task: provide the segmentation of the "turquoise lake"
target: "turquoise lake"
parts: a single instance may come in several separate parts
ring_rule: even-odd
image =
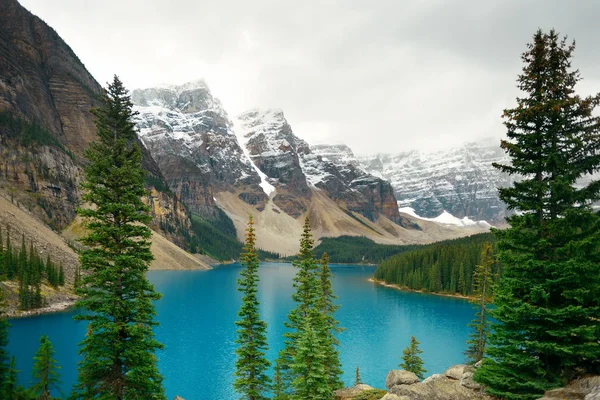
[[[331,265],[334,274],[333,287],[341,306],[336,315],[345,331],[339,334],[345,384],[353,385],[355,369],[359,366],[363,381],[375,387],[384,388],[388,370],[397,368],[400,356],[414,334],[421,343],[422,355],[429,374],[442,372],[449,366],[464,362],[463,352],[469,331],[466,325],[475,316],[472,306],[464,300],[425,294],[403,292],[367,282],[375,268],[363,266]],[[232,388],[234,366],[237,312],[241,302],[241,295],[236,289],[240,265],[221,266],[209,271],[150,271],[147,277],[164,296],[156,305],[160,326],[155,329],[157,338],[165,345],[165,349],[157,354],[168,398],[179,395],[188,400],[215,400],[237,398]],[[67,395],[76,379],[77,345],[85,333],[85,323],[72,321],[74,310],[56,314],[11,320],[9,352],[16,356],[21,384],[29,384],[33,356],[42,334],[47,334],[54,346],[61,369],[63,391]],[[268,323],[269,359],[274,360],[282,345],[283,324],[289,311],[294,305],[291,299],[292,279],[296,270],[289,264],[261,263],[259,291],[262,317]]]

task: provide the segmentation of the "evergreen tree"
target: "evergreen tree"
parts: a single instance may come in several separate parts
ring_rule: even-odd
[[[0,286],[0,384],[0,394],[5,394],[9,390],[3,382],[8,382],[9,378],[10,364],[10,358],[7,350],[8,342],[8,332],[10,325],[8,322],[6,315],[6,299],[4,291]],[[7,396],[0,396],[0,398],[9,397]]]
[[[142,154],[137,142],[135,126],[132,120],[132,103],[121,81],[116,76],[102,97],[102,106],[93,110],[99,140],[91,144],[85,153],[88,163],[84,168],[85,176],[82,199],[93,207],[79,209],[78,214],[84,217],[89,234],[80,241],[87,247],[80,254],[81,268],[87,272],[77,289],[80,299],[77,304],[84,311],[75,319],[89,321],[88,334],[79,346],[83,358],[79,365],[78,383],[74,389],[73,397],[77,399],[97,399],[134,400],[165,399],[161,376],[156,365],[155,351],[163,348],[153,335],[155,310],[152,301],[161,297],[147,280],[145,274],[152,259],[149,240],[151,233],[147,225],[150,221],[149,211],[140,198],[145,195],[145,174],[141,167]]]
[[[275,364],[274,372],[273,387],[273,400],[284,400],[288,398],[284,385],[283,378],[281,372],[280,360],[278,359]]]
[[[293,358],[292,370],[294,373],[294,378],[292,385],[294,392],[292,399],[297,400],[330,400],[333,396],[329,381],[329,377],[324,365],[325,361],[325,356],[317,332],[314,327],[315,323],[311,319],[315,314],[309,314],[308,318],[306,318],[298,337]]]
[[[419,349],[418,345],[421,344],[416,340],[415,336],[411,336],[411,340],[410,345],[403,350],[403,354],[402,358],[403,362],[398,366],[407,371],[412,372],[421,379],[424,379],[424,374],[428,371],[423,368],[423,361],[419,355],[423,353],[423,351]]]
[[[248,224],[243,252],[240,256],[240,261],[244,268],[240,272],[241,277],[238,281],[238,290],[243,293],[242,305],[237,315],[241,318],[235,323],[238,327],[236,343],[238,344],[234,387],[241,395],[242,399],[254,400],[267,399],[266,394],[269,390],[271,380],[265,373],[270,364],[266,358],[265,353],[268,349],[266,334],[267,324],[260,319],[259,306],[259,301],[257,296],[259,279],[258,274],[259,260],[255,245],[256,238],[251,215]]]
[[[464,264],[462,263],[461,262],[459,269],[458,290],[459,293],[463,295],[463,296],[467,294],[466,285]]]
[[[30,391],[33,396],[39,400],[52,400],[51,389],[59,389],[60,377],[58,371],[60,367],[55,359],[53,359],[55,352],[51,343],[47,336],[43,335],[40,340],[40,346],[34,357],[33,373],[32,375],[35,381]]]
[[[4,382],[3,388],[5,396],[4,398],[10,400],[14,400],[22,398],[25,398],[25,395],[21,396],[23,391],[17,384],[17,378],[19,370],[16,369],[16,358],[13,356],[11,359],[7,373],[6,378]]]
[[[62,263],[59,265],[58,284],[60,286],[64,286],[65,284],[65,280],[64,269]]]
[[[577,70],[571,70],[571,59],[575,46],[560,38],[556,32],[544,33],[538,30],[522,58],[525,64],[517,85],[526,95],[517,98],[517,106],[504,112],[508,140],[502,141],[501,145],[511,158],[511,165],[494,165],[502,171],[519,177],[511,187],[500,189],[500,198],[516,213],[508,218],[510,229],[494,232],[498,237],[498,257],[503,269],[503,275],[494,297],[494,324],[487,352],[489,356],[475,375],[475,379],[488,387],[488,394],[507,399],[538,399],[545,390],[562,385],[576,374],[597,371],[600,358],[599,334],[600,330],[600,284],[598,244],[600,240],[600,216],[592,211],[591,204],[600,199],[600,181],[592,181],[585,185],[575,186],[577,179],[600,169],[600,119],[592,114],[600,96],[581,98],[574,93],[574,86],[581,79]]]
[[[338,297],[334,295],[331,283],[333,276],[329,267],[329,259],[327,253],[323,253],[320,262],[319,279],[320,277],[320,292],[317,301],[317,306],[319,311],[324,319],[322,329],[319,334],[322,345],[325,352],[324,365],[330,387],[332,391],[342,388],[344,383],[341,380],[342,371],[339,356],[339,341],[335,335],[343,330],[339,327],[339,323],[335,318],[335,312],[340,307],[332,302]]]
[[[467,343],[468,348],[465,353],[471,363],[476,363],[482,359],[484,355],[490,328],[490,324],[488,316],[492,295],[493,275],[492,271],[494,262],[493,250],[491,244],[486,243],[482,251],[481,262],[477,266],[473,276],[473,282],[475,297],[472,303],[476,306],[477,310],[474,320],[468,325],[474,329]]]
[[[356,386],[360,384],[362,384],[362,380],[360,374],[360,370],[358,366],[356,367],[355,376],[355,381],[354,386]]]
[[[293,263],[294,267],[298,269],[293,285],[296,291],[291,295],[297,306],[289,312],[285,326],[290,330],[285,333],[284,348],[280,353],[278,361],[281,367],[283,385],[287,394],[293,393],[296,397],[301,393],[305,393],[314,389],[300,387],[314,382],[329,381],[325,376],[327,373],[324,368],[316,366],[317,358],[321,363],[325,356],[324,346],[319,333],[324,332],[325,318],[318,308],[318,301],[321,292],[318,274],[318,266],[312,251],[314,243],[308,218],[306,218],[300,242],[300,251],[298,257]],[[303,345],[301,356],[297,354],[300,341]],[[324,373],[323,377],[316,378],[315,374]],[[323,395],[320,385],[318,389],[319,395]]]

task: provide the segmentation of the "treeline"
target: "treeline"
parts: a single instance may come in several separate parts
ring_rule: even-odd
[[[328,254],[330,262],[335,263],[365,263],[376,264],[387,258],[397,254],[416,249],[422,247],[418,245],[391,245],[379,244],[366,237],[348,236],[341,236],[333,238],[322,238],[320,244],[314,248],[313,252],[318,258],[324,253]]]
[[[374,274],[374,278],[399,285],[410,289],[466,295],[473,295],[473,273],[476,267],[481,261],[482,250],[485,243],[495,243],[495,236],[490,233],[483,233],[463,238],[445,241],[423,246],[419,248],[396,255],[380,263]],[[499,264],[495,263],[492,269],[493,276],[498,276],[500,271]]]
[[[10,237],[10,231],[5,228],[6,241],[3,240],[3,232],[0,228],[0,280],[17,280],[19,285],[19,308],[22,310],[28,310],[38,308],[44,306],[44,300],[41,291],[41,284],[44,279],[53,287],[63,286],[65,283],[65,276],[62,264],[58,265],[52,262],[49,255],[43,260],[36,247],[32,243],[27,247],[24,236],[21,239],[21,245],[18,250],[13,247]]]
[[[213,220],[205,219],[197,215],[192,215],[191,221],[192,227],[195,237],[190,238],[191,244],[191,252],[205,254],[222,261],[226,260],[237,259],[241,253],[243,245],[237,238],[236,230],[234,225],[230,218],[221,210],[217,209],[217,217]],[[258,249],[258,255],[261,260],[270,259],[280,259],[280,254]]]

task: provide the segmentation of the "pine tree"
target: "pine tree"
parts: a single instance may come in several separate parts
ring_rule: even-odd
[[[280,360],[278,359],[275,364],[274,372],[273,387],[273,400],[284,400],[288,398],[284,385],[283,378],[281,372]]]
[[[335,335],[343,330],[339,327],[339,323],[335,318],[335,313],[340,306],[334,304],[334,300],[338,297],[334,295],[331,283],[333,276],[329,267],[329,259],[327,253],[323,253],[320,263],[319,275],[320,285],[320,292],[317,301],[317,307],[323,318],[323,328],[318,332],[323,348],[325,352],[324,365],[330,387],[332,392],[343,387],[343,383],[341,380],[342,371],[339,356],[339,341]]]
[[[62,262],[59,266],[58,283],[59,286],[63,286],[65,285],[65,281],[64,268],[62,264]]]
[[[545,390],[562,385],[577,373],[597,371],[600,358],[600,308],[597,300],[600,296],[600,254],[597,247],[600,242],[600,217],[591,208],[591,204],[600,199],[600,181],[592,181],[586,185],[575,186],[577,179],[600,169],[600,119],[592,114],[600,99],[600,95],[582,99],[574,93],[575,84],[581,79],[578,71],[571,69],[571,59],[575,46],[570,45],[555,32],[545,33],[537,31],[522,58],[525,64],[517,86],[526,94],[517,99],[517,106],[504,112],[508,140],[502,141],[501,145],[511,158],[511,165],[494,165],[502,171],[519,177],[511,187],[500,189],[500,198],[516,213],[508,218],[510,229],[494,232],[498,237],[498,257],[503,269],[503,275],[494,297],[495,310],[492,315],[498,323],[494,324],[487,351],[489,356],[475,375],[475,379],[488,387],[488,394],[507,399],[538,399]]]
[[[79,346],[83,358],[79,365],[78,382],[72,396],[77,399],[103,398],[120,400],[165,399],[162,377],[157,369],[155,351],[163,348],[153,335],[155,310],[152,301],[161,297],[147,280],[145,274],[152,259],[149,240],[151,233],[147,225],[150,221],[149,211],[140,198],[145,195],[145,174],[141,167],[141,151],[136,142],[136,132],[132,119],[132,103],[121,81],[116,76],[102,98],[102,105],[94,111],[98,140],[91,144],[85,153],[88,163],[84,168],[85,176],[82,200],[93,207],[79,209],[78,214],[84,217],[89,234],[80,241],[87,247],[80,254],[81,268],[87,272],[77,290],[81,298],[77,305],[84,311],[75,319],[89,321],[88,334]]]
[[[52,400],[51,391],[59,388],[60,378],[58,371],[60,367],[55,359],[53,359],[55,352],[49,338],[45,335],[43,335],[40,340],[40,346],[35,355],[32,375],[35,381],[30,391],[35,398],[41,400]]]
[[[471,363],[476,363],[482,359],[484,355],[490,328],[490,324],[488,316],[492,296],[493,274],[493,265],[495,261],[491,244],[485,243],[482,251],[481,260],[473,274],[473,282],[475,298],[472,302],[477,308],[475,319],[468,325],[474,329],[467,343],[468,347],[465,354]]]
[[[10,358],[7,350],[8,342],[8,332],[10,325],[6,316],[6,299],[4,291],[0,286],[0,383],[0,394],[5,394],[9,390],[4,383],[8,381],[10,368]],[[8,398],[8,396],[0,396],[0,398]]]
[[[419,349],[418,345],[421,344],[416,340],[415,336],[411,336],[411,340],[410,345],[403,350],[403,354],[402,358],[403,362],[398,366],[407,371],[412,372],[421,379],[424,379],[424,374],[428,371],[423,368],[423,361],[419,355],[423,353],[423,351]]]
[[[325,356],[317,332],[314,327],[315,323],[311,319],[315,314],[309,314],[309,317],[305,319],[302,328],[299,333],[291,369],[294,373],[294,378],[292,385],[294,392],[292,399],[297,400],[329,400],[333,397],[327,373],[324,366],[325,360]]]
[[[362,380],[360,374],[360,370],[358,366],[356,367],[355,376],[355,381],[354,386],[356,386],[360,384],[362,384]]]
[[[238,290],[243,293],[242,305],[237,315],[241,318],[235,323],[238,327],[236,343],[238,344],[234,387],[237,392],[241,394],[241,399],[255,400],[268,399],[266,394],[269,390],[271,380],[265,373],[270,364],[265,355],[268,345],[266,336],[267,324],[260,319],[259,306],[259,301],[257,296],[259,279],[258,275],[259,261],[255,244],[256,240],[252,217],[250,216],[246,232],[245,244],[240,259],[242,266],[241,277],[238,281]]]
[[[5,396],[3,398],[12,400],[15,399],[19,399],[22,391],[22,388],[19,387],[17,383],[17,376],[20,371],[16,369],[16,359],[13,355],[10,362],[6,377],[7,377],[3,388]]]
[[[324,344],[318,333],[324,332],[325,318],[318,308],[318,300],[321,292],[318,274],[318,266],[312,251],[314,243],[308,218],[306,218],[300,242],[300,251],[297,259],[292,263],[297,270],[293,285],[296,291],[291,295],[297,306],[289,312],[285,326],[290,330],[285,333],[284,348],[279,355],[279,361],[286,394],[293,393],[296,397],[301,393],[305,393],[313,389],[300,387],[315,382],[327,381],[325,368],[316,367],[317,358],[321,363],[325,356]],[[302,351],[303,360],[298,354],[301,341],[304,347]],[[321,386],[317,389],[319,396],[323,395]],[[324,373],[322,377],[315,377],[320,373]],[[331,388],[326,384],[331,394]]]
[[[467,294],[466,288],[465,271],[464,265],[465,264],[461,263],[459,269],[458,290],[459,293],[463,295],[463,296]]]

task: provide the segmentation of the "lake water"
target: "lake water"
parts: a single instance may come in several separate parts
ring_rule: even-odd
[[[404,292],[380,286],[367,281],[374,271],[373,267],[333,265],[333,287],[341,307],[335,315],[346,330],[339,335],[345,384],[353,385],[355,369],[359,365],[363,382],[384,389],[386,373],[398,367],[399,357],[413,334],[421,342],[422,356],[429,374],[443,372],[447,367],[464,361],[463,353],[469,332],[466,325],[475,315],[470,304],[463,300],[432,295]],[[158,353],[159,367],[165,378],[164,382],[169,400],[178,394],[187,400],[215,400],[237,398],[232,390],[237,312],[241,303],[241,295],[236,289],[236,282],[240,269],[239,265],[227,265],[208,271],[150,271],[147,277],[164,296],[156,305],[160,326],[155,329],[157,338],[165,345],[165,350]],[[16,356],[21,384],[29,384],[33,356],[42,334],[47,334],[55,347],[56,357],[62,367],[61,372],[64,391],[67,395],[76,379],[77,345],[85,333],[85,323],[72,321],[73,311],[11,321],[9,351]],[[282,345],[283,324],[289,311],[294,305],[291,299],[292,279],[296,270],[289,264],[261,263],[259,291],[262,317],[268,323],[269,359],[274,360]]]

